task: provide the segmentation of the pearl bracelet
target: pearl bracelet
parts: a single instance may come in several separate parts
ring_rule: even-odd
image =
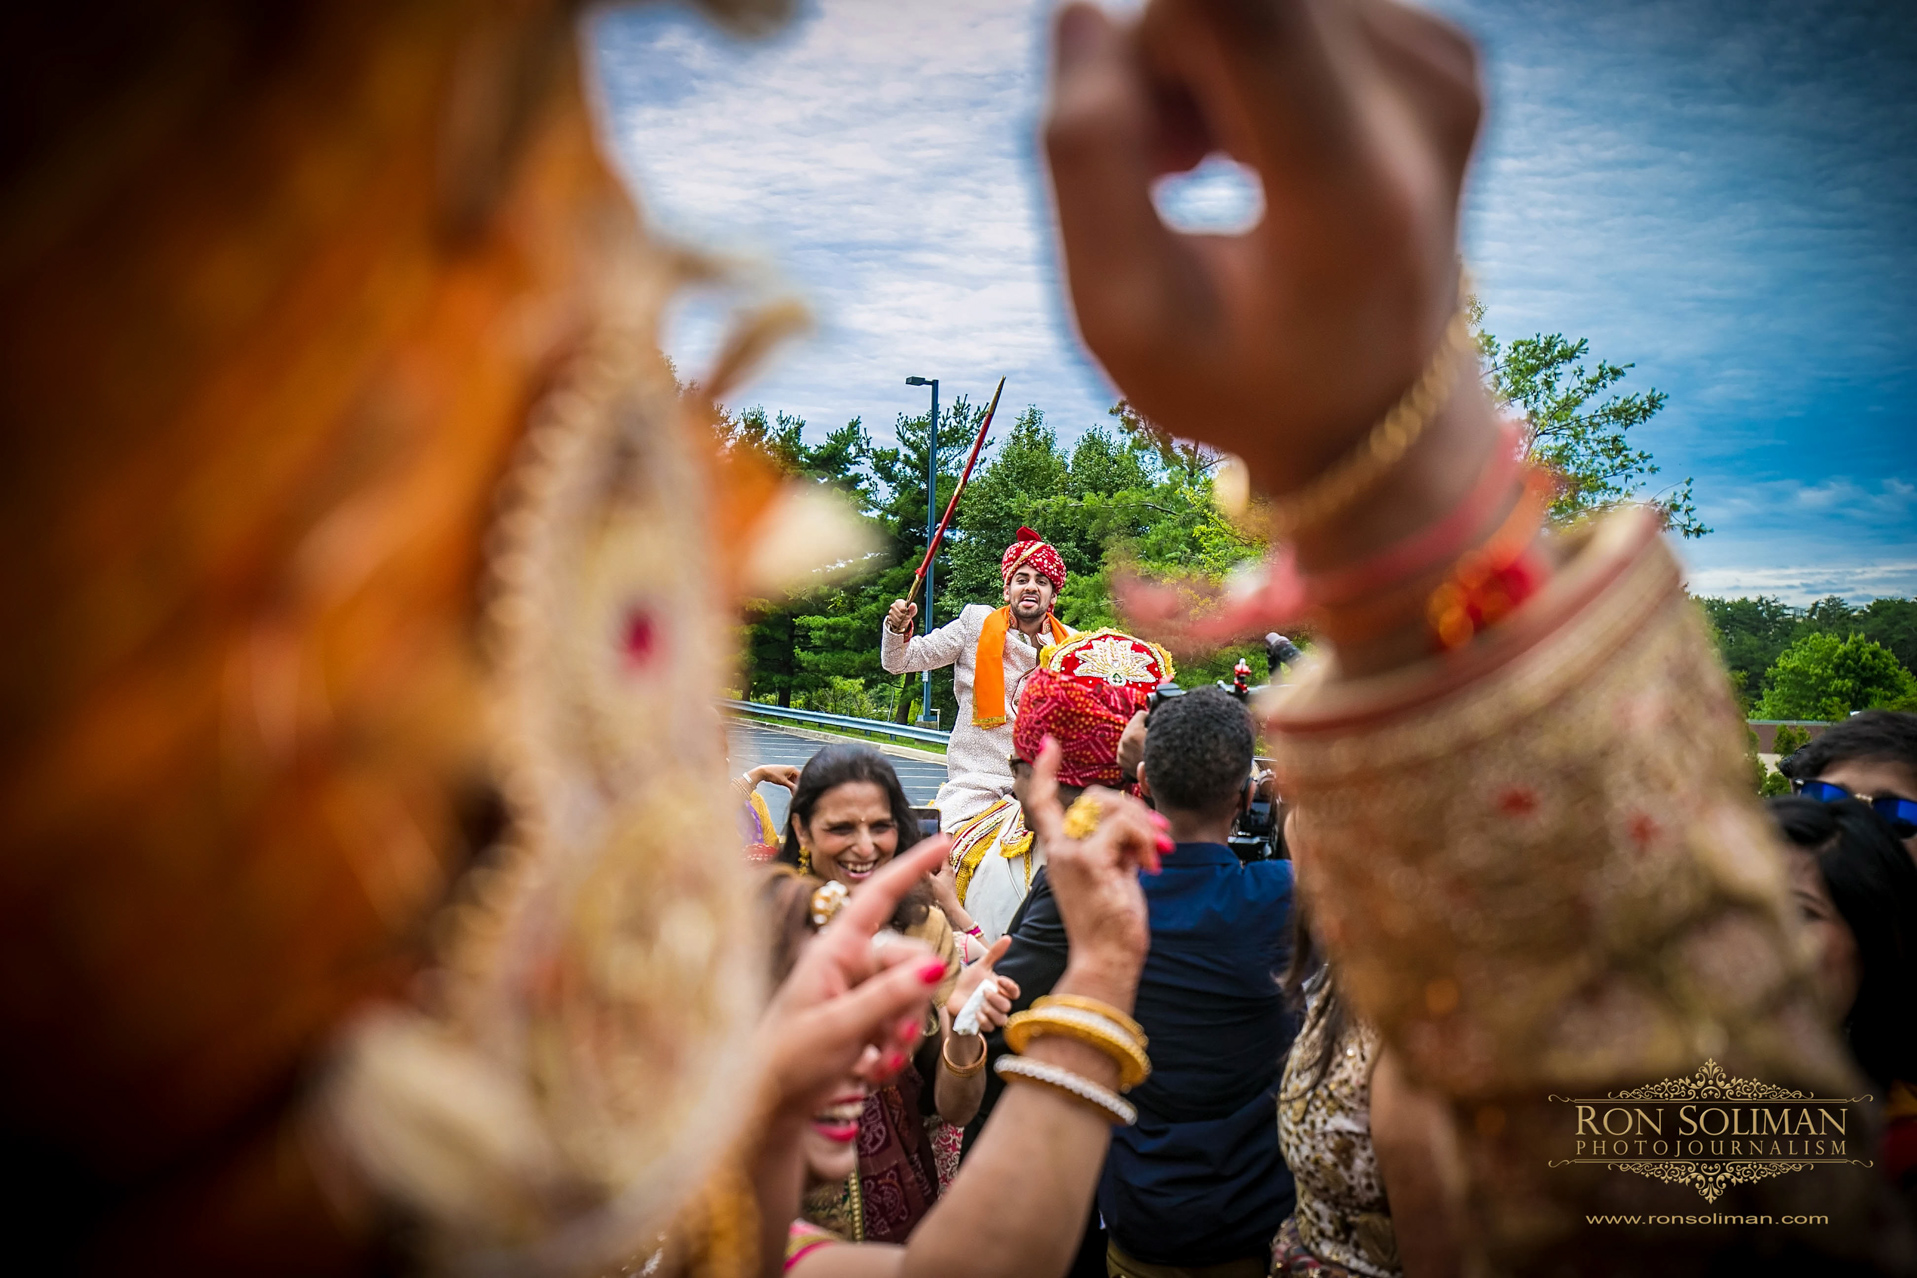
[[[1137,1113],[1135,1107],[1110,1090],[1072,1071],[1048,1063],[1017,1056],[1001,1056],[994,1065],[995,1072],[1008,1081],[1023,1079],[1049,1087],[1097,1109],[1115,1123],[1128,1126],[1136,1123]]]

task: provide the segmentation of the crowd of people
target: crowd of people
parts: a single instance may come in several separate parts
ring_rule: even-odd
[[[1445,1107],[1413,1082],[1375,1028],[1353,1011],[1294,891],[1294,863],[1282,857],[1241,861],[1228,840],[1262,780],[1245,699],[1222,688],[1180,689],[1148,711],[1100,677],[1064,677],[1055,645],[1040,653],[1015,707],[1014,799],[1032,830],[1064,833],[1057,804],[1076,802],[1090,785],[1127,788],[1162,819],[1159,867],[1141,875],[1148,937],[1130,1011],[1151,1060],[1109,1145],[1089,1151],[1097,1188],[1084,1227],[1054,1218],[1052,1229],[1076,1248],[1070,1272],[1125,1278],[1258,1275],[1387,1278],[1468,1273],[1446,1188]],[[848,1077],[835,1105],[814,1116],[803,1205],[790,1227],[785,1270],[805,1274],[867,1272],[833,1249],[858,1242],[906,1245],[944,1197],[989,1192],[965,1154],[986,1145],[1005,1080],[981,1074],[1008,1051],[1007,1020],[1041,1002],[1069,969],[1073,939],[1052,886],[1044,836],[1025,852],[1039,868],[1002,937],[974,963],[956,955],[932,889],[964,854],[959,844],[938,841],[939,859],[899,894],[889,929],[930,943],[940,981],[916,1051]],[[1871,711],[1834,726],[1782,764],[1798,793],[1770,801],[1826,1015],[1886,1108],[1876,1162],[1907,1195],[1917,1190],[1917,852],[1917,755],[1917,715]],[[776,975],[790,971],[798,950],[875,871],[921,843],[891,766],[870,746],[825,747],[796,777],[771,777],[795,790],[783,863],[766,880]],[[1117,747],[1136,723],[1143,737],[1141,764],[1128,777]],[[937,1153],[956,1128],[965,1128],[967,1152]],[[1044,787],[1032,786],[1036,758],[1053,751]],[[1044,1192],[1027,1174],[1014,1192]]]
[[[752,311],[690,389],[656,345],[675,291],[727,268],[651,235],[597,147],[572,3],[39,6],[0,52],[20,130],[0,155],[0,372],[9,390],[0,846],[0,1106],[20,1257],[37,1272],[964,1275],[1912,1274],[1912,1203],[1916,734],[1909,716],[1873,712],[1833,726],[1783,764],[1798,792],[1765,810],[1748,791],[1742,716],[1653,513],[1626,506],[1574,528],[1547,528],[1549,477],[1527,472],[1478,373],[1459,262],[1459,207],[1483,108],[1476,50],[1450,23],[1394,0],[1153,0],[1126,16],[1077,0],[1058,10],[1043,148],[1072,313],[1087,349],[1145,421],[1238,457],[1275,550],[1251,589],[1179,618],[1134,589],[1131,629],[1074,634],[1051,614],[1066,567],[1035,533],[1006,548],[1003,599],[919,636],[904,602],[874,637],[887,670],[954,667],[961,708],[932,836],[882,756],[849,746],[738,779],[791,787],[786,819],[726,784],[721,695],[739,601],[787,588],[848,544],[810,493],[713,449],[712,408],[796,316],[776,303]],[[1852,1104],[1847,1157],[1691,1184],[1565,1155],[1562,1099],[1687,1079],[1705,1062],[1728,1078]],[[1276,696],[1175,688],[1171,640],[1310,620],[1318,656]],[[1264,214],[1241,235],[1187,236],[1160,221],[1152,183],[1224,151],[1258,173]],[[1243,858],[1239,830],[1276,795],[1286,856]],[[781,0],[703,0],[741,30],[776,25]]]

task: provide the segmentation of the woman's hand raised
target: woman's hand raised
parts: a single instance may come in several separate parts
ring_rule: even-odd
[[[1097,820],[1090,830],[1067,833],[1066,814],[1058,799],[1056,781],[1061,751],[1057,742],[1048,738],[1033,768],[1027,803],[1037,838],[1046,851],[1046,873],[1067,932],[1070,949],[1069,970],[1095,974],[1100,983],[1123,986],[1123,1005],[1129,1007],[1149,943],[1149,917],[1138,871],[1158,872],[1160,852],[1171,849],[1156,815],[1135,799],[1097,786],[1085,790],[1079,802],[1096,808]]]
[[[1465,36],[1439,18],[1390,0],[1153,0],[1129,23],[1077,0],[1059,11],[1045,142],[1073,305],[1085,341],[1138,412],[1176,435],[1203,440],[1243,456],[1264,492],[1290,493],[1346,453],[1415,381],[1458,308],[1458,206],[1482,110],[1475,51]],[[1154,179],[1192,166],[1220,151],[1256,171],[1266,205],[1259,225],[1239,235],[1180,234],[1163,225],[1150,196]],[[1490,446],[1488,409],[1459,426],[1427,432],[1427,453],[1463,449],[1476,462]]]
[[[906,893],[942,859],[950,842],[944,836],[923,841],[884,866],[847,901],[821,933],[807,943],[792,971],[775,993],[760,1027],[763,1049],[777,1093],[776,1104],[789,1113],[808,1114],[858,1069],[872,1075],[871,1082],[896,1073],[917,1043],[932,996],[947,972],[943,961],[922,945],[883,930]]]

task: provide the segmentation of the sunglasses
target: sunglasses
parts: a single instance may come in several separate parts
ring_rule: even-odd
[[[1899,839],[1908,839],[1917,835],[1917,801],[1894,796],[1880,796],[1869,799],[1869,804],[1889,825]],[[1823,803],[1832,803],[1861,797],[1839,785],[1819,780],[1809,780],[1795,783],[1793,787],[1796,793]]]

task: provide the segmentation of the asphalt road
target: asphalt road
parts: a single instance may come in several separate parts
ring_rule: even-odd
[[[802,767],[826,743],[799,737],[761,724],[733,721],[729,734],[729,759],[733,776],[764,763],[790,764]],[[946,779],[946,765],[886,756],[897,772],[907,795],[916,806],[929,803]],[[782,825],[786,817],[788,794],[783,787],[767,784],[759,789],[776,823]]]

